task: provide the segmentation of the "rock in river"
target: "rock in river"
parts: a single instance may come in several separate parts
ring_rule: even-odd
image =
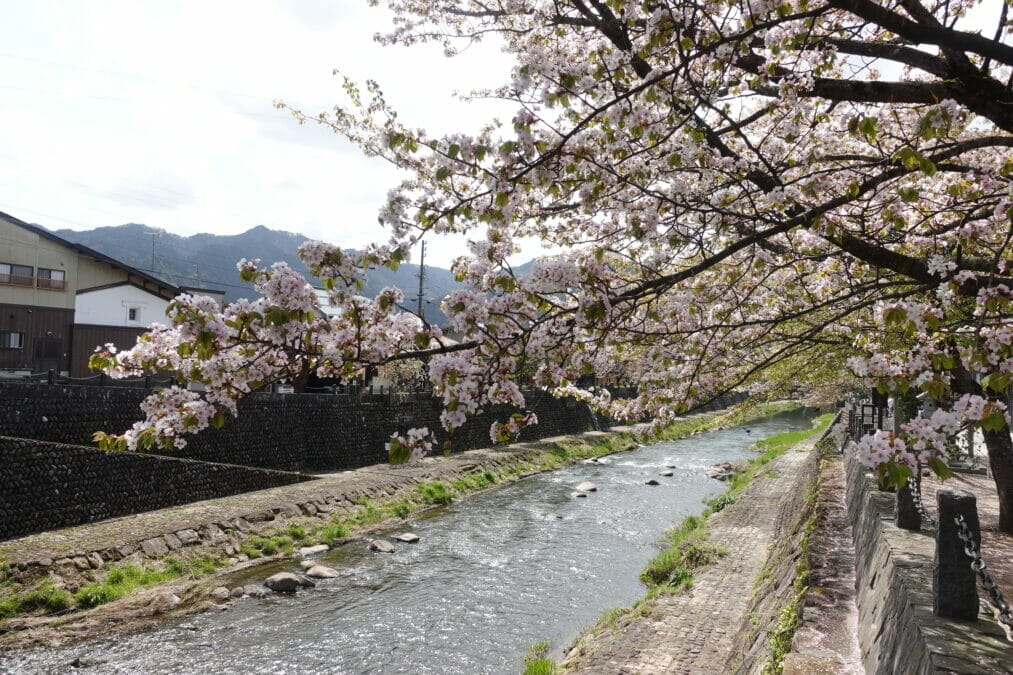
[[[414,533],[410,532],[406,532],[398,535],[394,538],[399,541],[407,543],[417,543],[420,539],[418,535]]]
[[[584,492],[574,491],[576,492],[572,492],[570,496],[573,498],[587,498],[587,494]]]
[[[299,548],[299,552],[300,556],[305,557],[307,556],[325,552],[329,550],[329,546],[325,544],[318,545]]]
[[[577,485],[574,489],[579,492],[593,492],[598,490],[597,485],[593,483],[588,481],[584,481]]]
[[[656,481],[658,480],[652,478],[645,482],[646,485],[655,486],[660,485],[659,481]]]
[[[306,575],[313,578],[335,578],[339,576],[337,571],[328,567],[320,565],[317,565],[307,570]]]
[[[263,586],[250,584],[243,587],[242,589],[245,594],[251,597],[262,598],[268,594],[268,590]]]
[[[383,540],[373,540],[370,544],[370,550],[375,552],[384,553],[395,553],[395,548],[391,543]]]
[[[312,581],[288,572],[283,572],[273,575],[264,581],[264,585],[276,592],[285,593],[294,593],[300,587],[306,586],[311,587],[315,585]]]
[[[227,587],[221,586],[214,589],[211,593],[211,597],[216,600],[223,601],[229,599],[230,595],[230,591]]]
[[[664,470],[660,472],[659,471],[659,476],[666,477],[671,477],[675,474],[672,470]]]

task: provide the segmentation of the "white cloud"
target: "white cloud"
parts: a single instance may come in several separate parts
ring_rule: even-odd
[[[447,60],[438,47],[384,48],[372,42],[372,35],[388,26],[385,12],[349,2],[328,0],[193,2],[14,3],[0,29],[0,127],[17,131],[0,139],[0,210],[49,226],[81,229],[137,221],[180,234],[240,232],[261,223],[354,247],[387,237],[376,222],[376,213],[399,174],[381,160],[364,158],[356,148],[322,127],[298,124],[272,103],[280,98],[311,113],[331,107],[340,90],[335,68],[359,80],[377,79],[405,122],[440,132],[475,128],[494,115],[508,116],[511,112],[490,102],[465,103],[452,99],[453,92],[497,84],[505,78],[511,66],[491,43],[470,51],[466,58]],[[431,245],[429,261],[444,265],[464,250],[461,237]]]

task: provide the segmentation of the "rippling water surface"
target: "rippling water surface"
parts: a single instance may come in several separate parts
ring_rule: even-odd
[[[636,578],[666,528],[702,508],[702,500],[720,492],[725,485],[705,475],[714,463],[742,458],[755,440],[786,430],[809,427],[810,419],[799,414],[644,447],[602,459],[603,464],[582,464],[535,476],[434,512],[390,532],[413,531],[422,538],[416,545],[398,544],[394,555],[371,554],[360,541],[322,555],[321,561],[342,574],[294,596],[239,600],[229,610],[188,617],[141,634],[111,638],[71,648],[20,654],[0,665],[3,672],[172,673],[518,673],[530,644],[547,639],[558,651],[609,608],[630,604],[645,592]],[[583,500],[570,497],[573,486],[588,479],[600,487]],[[258,579],[282,569],[295,571],[295,563],[288,561],[256,572]],[[78,657],[90,666],[82,671],[68,665]],[[674,466],[674,477],[657,476],[668,465]],[[662,483],[658,487],[644,484],[652,476]]]

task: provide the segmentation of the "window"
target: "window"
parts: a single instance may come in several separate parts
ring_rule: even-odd
[[[22,349],[24,344],[24,333],[9,331],[0,331],[0,349]]]
[[[33,276],[34,267],[29,266],[5,263],[0,263],[0,283],[6,284],[32,286],[34,281]]]
[[[140,308],[132,307],[128,309],[128,320],[135,322],[140,320]]]
[[[63,290],[65,287],[65,272],[61,270],[38,268],[38,276],[37,285],[40,289]]]

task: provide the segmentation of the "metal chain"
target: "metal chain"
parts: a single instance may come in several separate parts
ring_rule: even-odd
[[[907,484],[914,504],[916,508],[923,520],[932,526],[937,525],[936,520],[926,509],[922,500],[919,483],[916,475],[907,481]]]
[[[954,519],[957,529],[957,534],[964,546],[964,552],[971,560],[971,567],[976,573],[983,588],[988,596],[988,602],[995,618],[1005,633],[1008,641],[1013,642],[1013,615],[1000,590],[986,568],[985,561],[977,549],[973,536],[963,516],[958,514]]]

